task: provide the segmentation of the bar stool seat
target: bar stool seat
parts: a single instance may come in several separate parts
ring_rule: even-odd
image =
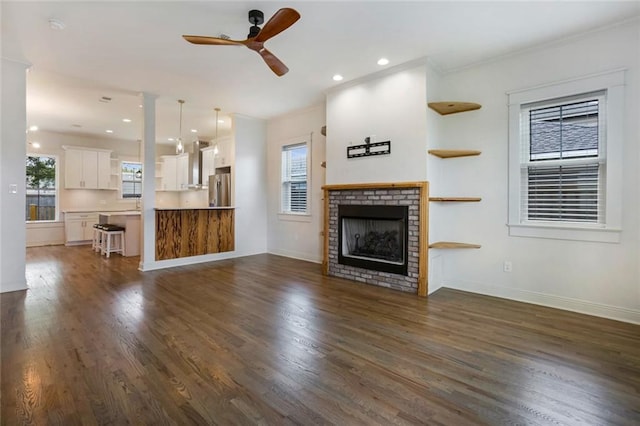
[[[100,224],[102,240],[101,241],[101,254],[105,254],[108,259],[111,253],[119,253],[123,256],[125,256],[125,227],[111,224]]]

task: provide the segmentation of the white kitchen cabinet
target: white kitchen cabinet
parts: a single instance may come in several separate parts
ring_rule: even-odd
[[[189,153],[185,153],[177,156],[177,190],[186,190],[189,183]]]
[[[234,161],[234,157],[235,151],[232,138],[229,137],[225,138],[220,138],[217,142],[213,142],[214,148],[217,143],[218,149],[218,153],[215,157],[215,167],[223,167],[232,166]]]
[[[210,146],[201,150],[202,152],[202,175],[203,179],[202,183],[206,185],[208,184],[208,176],[215,174],[215,160],[216,156],[214,152],[214,146]]]
[[[234,157],[233,139],[229,137],[211,141],[210,146],[206,148],[202,149],[203,157],[203,177],[205,174],[210,175],[215,174],[215,169],[219,167],[225,167],[233,165]],[[215,151],[216,145],[218,149],[217,154]]]
[[[111,187],[111,151],[105,150],[92,150],[73,147],[64,147],[66,151],[65,154],[65,189],[118,189]]]
[[[65,244],[70,245],[87,243],[91,241],[93,236],[93,225],[98,223],[98,212],[75,212],[73,213],[65,213]]]
[[[161,171],[162,177],[160,190],[167,191],[177,191],[186,189],[189,177],[189,154],[187,153],[177,155],[170,155],[162,156],[162,164]]]

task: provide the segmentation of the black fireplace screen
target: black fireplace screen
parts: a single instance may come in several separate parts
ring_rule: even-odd
[[[404,206],[342,205],[339,208],[339,263],[379,271],[407,275],[407,234],[408,207]]]

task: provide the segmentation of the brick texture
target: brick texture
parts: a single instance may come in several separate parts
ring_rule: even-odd
[[[378,190],[373,189],[361,190],[329,190],[329,221],[328,274],[333,276],[408,292],[417,293],[419,273],[418,269],[419,253],[419,236],[420,188],[402,188],[402,189],[387,188]],[[338,205],[397,205],[408,206],[409,211],[408,230],[408,276],[366,269],[338,263]]]

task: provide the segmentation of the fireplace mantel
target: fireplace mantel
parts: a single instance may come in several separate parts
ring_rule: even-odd
[[[323,274],[341,276],[341,273],[335,273],[332,269],[336,262],[334,250],[337,243],[337,211],[336,197],[343,197],[345,203],[354,204],[409,205],[412,210],[410,215],[415,218],[417,209],[417,219],[411,222],[411,236],[412,244],[417,251],[417,264],[413,269],[408,289],[414,289],[419,296],[426,296],[428,288],[427,278],[428,274],[427,266],[428,246],[428,182],[423,181],[415,182],[394,182],[326,185],[322,187],[324,194],[324,229]],[[347,273],[352,275],[346,277],[362,282],[395,288],[394,282],[406,281],[406,277],[398,277],[393,274],[384,274],[372,277],[367,270],[361,270],[357,268],[350,268]],[[407,291],[406,286],[400,286],[402,291]],[[389,281],[389,284],[380,281]]]

